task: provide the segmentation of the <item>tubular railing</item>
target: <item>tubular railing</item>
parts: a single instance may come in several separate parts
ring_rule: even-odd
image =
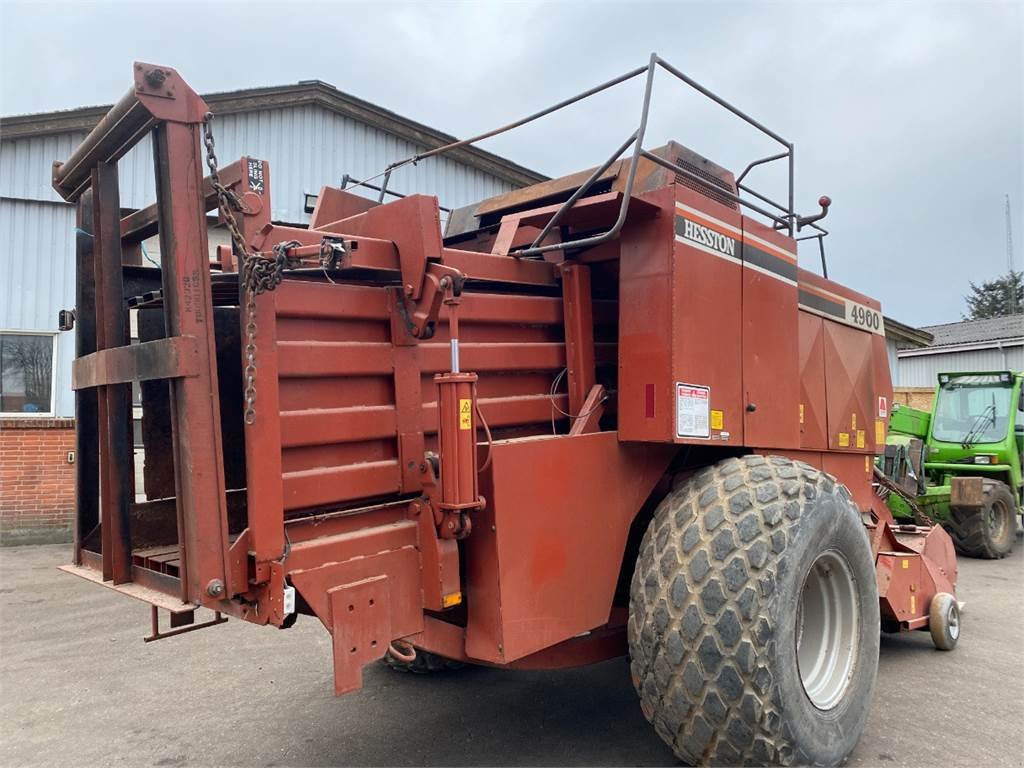
[[[652,54],[647,64],[514,122],[467,139],[456,141],[389,164],[381,173],[353,185],[379,190],[379,202],[384,200],[392,173],[400,168],[509,131],[541,118],[636,77],[645,76],[644,94],[638,127],[617,149],[559,208],[529,247],[515,251],[514,256],[521,257],[538,256],[548,251],[576,249],[595,246],[615,238],[624,224],[633,190],[639,160],[643,158],[705,186],[706,180],[686,168],[645,150],[643,144],[650,108],[654,76],[659,67],[780,144],[785,150],[751,162],[737,178],[737,190],[770,207],[765,207],[741,195],[716,188],[716,193],[767,218],[778,229],[787,231],[792,238],[801,227],[794,206],[794,148],[792,143],[671,65],[656,54]],[[605,232],[571,241],[542,245],[543,241],[565,215],[589,190],[609,167],[631,148],[632,154],[628,168],[621,206],[615,223]],[[783,159],[788,163],[788,192],[785,204],[776,201],[742,183],[747,174],[755,167]],[[827,232],[812,224],[806,224],[820,230],[819,241]],[[378,187],[370,183],[380,178],[384,179]]]

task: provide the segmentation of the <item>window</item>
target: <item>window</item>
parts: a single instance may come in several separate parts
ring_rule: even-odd
[[[997,442],[1005,436],[1012,406],[1011,402],[1012,382],[1001,380],[1001,374],[952,376],[940,384],[932,433],[933,438],[938,441],[971,444]]]
[[[0,337],[0,413],[7,415],[53,415],[54,335],[48,334],[1,332]]]

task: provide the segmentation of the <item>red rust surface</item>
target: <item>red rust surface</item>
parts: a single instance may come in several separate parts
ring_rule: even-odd
[[[169,69],[162,81],[141,64],[136,91],[117,104],[131,119],[89,139],[97,150],[76,155],[78,165],[104,158],[115,144],[154,130],[159,204],[120,219],[114,166],[98,162],[92,172],[96,203],[99,350],[122,346],[117,274],[98,265],[121,262],[118,236],[130,261],[138,258],[136,243],[160,228],[167,338],[135,352],[103,352],[78,364],[83,385],[100,386],[103,524],[82,547],[82,567],[107,585],[166,606],[200,604],[252,622],[286,626],[285,589],[298,590],[301,609],[318,617],[332,636],[337,693],[359,687],[362,667],[398,638],[454,658],[538,668],[589,662],[623,652],[622,610],[615,593],[631,553],[627,539],[637,516],[666,487],[670,464],[686,471],[745,451],[792,456],[832,474],[847,487],[867,520],[886,617],[908,629],[923,626],[932,594],[955,588],[956,563],[948,537],[940,530],[899,530],[872,488],[872,456],[880,447],[892,392],[877,302],[796,267],[794,241],[647,164],[620,237],[581,254],[547,253],[543,259],[518,258],[513,249],[529,244],[558,206],[532,190],[508,196],[519,202],[488,227],[444,245],[436,198],[417,195],[380,205],[334,188],[321,189],[311,229],[271,224],[270,165],[248,156],[224,168],[222,179],[243,202],[236,216],[247,247],[265,256],[285,240],[306,272],[288,272],[276,289],[231,303],[231,282],[212,290],[205,213],[217,203],[211,182],[203,179],[202,101]],[[116,388],[145,377],[169,379],[176,498],[131,506],[137,520],[169,511],[162,529],[178,533],[133,549],[124,516],[129,462],[115,462],[129,405]],[[220,420],[239,405],[220,392],[216,351],[227,349],[212,326],[215,298],[219,309],[238,312],[244,370],[250,318],[256,326],[255,416],[244,427],[245,488],[225,486],[225,465],[241,469],[241,449],[223,441]],[[624,194],[617,187],[582,200],[548,241],[608,228]],[[57,168],[58,191],[71,198],[89,184]],[[320,268],[322,247],[336,258],[334,278]],[[683,405],[698,414],[692,431],[683,430]],[[452,371],[451,337],[458,338],[461,368]],[[222,250],[218,265],[230,273],[236,261]],[[228,493],[245,507],[230,518]],[[158,364],[143,365],[144,350],[156,350]]]

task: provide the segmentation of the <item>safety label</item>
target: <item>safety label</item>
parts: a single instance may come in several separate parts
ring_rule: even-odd
[[[459,399],[459,426],[460,430],[470,430],[472,427],[472,403],[471,399]]]
[[[250,191],[260,194],[264,194],[265,188],[264,165],[262,160],[254,159],[248,159],[247,165],[248,177],[248,186]]]
[[[676,437],[710,438],[710,388],[706,386],[683,383],[676,383]]]

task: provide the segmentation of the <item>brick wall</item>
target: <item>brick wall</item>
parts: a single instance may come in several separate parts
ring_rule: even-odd
[[[894,393],[894,402],[903,405],[907,405],[920,410],[931,411],[934,395],[934,387],[896,387]]]
[[[68,460],[68,453],[75,450],[74,420],[70,419],[5,419],[0,419],[0,545],[66,542],[71,540],[74,510],[75,468]]]

